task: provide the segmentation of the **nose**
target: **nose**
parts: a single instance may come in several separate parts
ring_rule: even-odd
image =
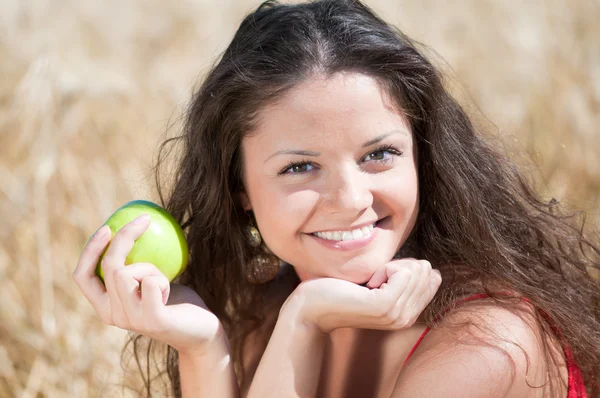
[[[326,187],[323,193],[323,201],[322,205],[324,209],[331,214],[339,213],[351,215],[354,215],[371,206],[373,202],[373,197],[369,183],[368,176],[359,170],[349,168],[336,173],[331,173],[326,183]]]

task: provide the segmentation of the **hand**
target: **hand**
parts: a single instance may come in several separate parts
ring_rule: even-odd
[[[435,295],[441,283],[441,276],[438,270],[432,270],[429,261],[406,258],[392,261],[376,271],[365,287],[344,280],[333,278],[319,278],[302,282],[287,299],[281,311],[292,310],[307,324],[316,326],[324,333],[329,333],[338,328],[356,328],[390,330],[397,330],[411,327]]]
[[[167,344],[181,352],[201,353],[209,342],[221,337],[222,329],[218,318],[210,312],[201,298],[190,288],[176,284],[170,284],[168,280],[152,263],[137,263],[125,266],[125,260],[135,242],[149,226],[150,220],[142,216],[120,229],[113,239],[102,261],[105,285],[94,273],[95,267],[110,238],[109,228],[104,226],[90,239],[83,250],[73,275],[74,280],[92,305],[101,319],[107,324],[130,330]]]

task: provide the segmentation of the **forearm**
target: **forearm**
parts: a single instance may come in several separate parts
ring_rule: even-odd
[[[179,352],[179,367],[182,396],[183,398],[192,397],[216,397],[237,398],[240,396],[236,376],[234,370],[228,342],[224,332],[222,332],[217,340],[209,345],[205,351],[198,353]]]
[[[300,309],[298,305],[290,305],[282,310],[276,324],[275,328],[252,381],[248,395],[249,398],[278,397],[314,397],[317,390],[325,343],[326,335],[315,327],[301,321],[298,315]]]

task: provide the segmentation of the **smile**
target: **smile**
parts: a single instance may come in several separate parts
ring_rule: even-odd
[[[341,231],[337,231],[317,232],[311,234],[322,239],[337,241],[346,241],[359,240],[367,238],[371,235],[376,223],[360,228],[351,230]]]
[[[318,243],[330,249],[345,251],[352,251],[362,249],[369,245],[376,237],[381,230],[380,225],[390,217],[387,217],[378,221],[373,224],[352,230],[344,231],[337,231],[317,232],[309,234]]]

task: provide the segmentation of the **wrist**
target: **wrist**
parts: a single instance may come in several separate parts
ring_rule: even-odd
[[[322,329],[313,313],[311,312],[309,307],[306,303],[305,297],[301,293],[293,292],[288,298],[282,306],[279,313],[278,324],[285,323],[303,331],[303,332],[316,337],[326,336],[328,332]]]
[[[222,347],[212,347],[201,351],[179,351],[179,356],[178,361],[180,369],[183,367],[196,369],[196,371],[203,374],[207,371],[212,372],[218,372],[225,371],[232,363],[232,358],[230,352]]]
[[[218,327],[212,338],[201,342],[192,346],[181,348],[176,348],[180,358],[185,358],[189,360],[197,360],[206,357],[221,357],[230,353],[230,346],[225,332],[220,322],[219,323]]]

